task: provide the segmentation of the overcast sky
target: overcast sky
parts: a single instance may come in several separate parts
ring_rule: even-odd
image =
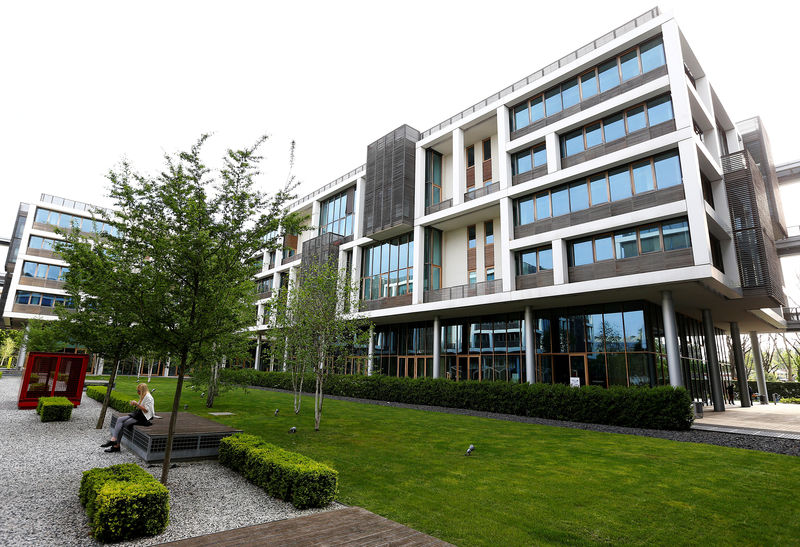
[[[264,132],[270,137],[261,185],[271,192],[286,180],[289,142],[297,141],[295,174],[302,182],[301,195],[364,163],[368,144],[401,124],[426,129],[655,6],[655,1],[487,2],[445,2],[406,0],[402,2],[174,2],[5,2],[0,9],[0,43],[4,80],[0,90],[0,236],[9,237],[19,201],[33,201],[43,192],[108,206],[105,174],[124,156],[142,171],[154,171],[162,165],[162,155],[190,146],[203,131],[215,133],[206,159],[213,164],[224,148],[248,145]],[[671,9],[734,121],[760,114],[771,137],[774,158],[779,162],[800,158],[797,135],[797,32],[800,10],[797,3],[690,1],[661,2],[660,7]],[[788,217],[788,224],[800,224],[800,216]]]

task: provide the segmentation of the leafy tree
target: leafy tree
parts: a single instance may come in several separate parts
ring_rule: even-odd
[[[308,370],[313,371],[315,379],[315,430],[319,431],[324,399],[324,382],[329,374],[343,369],[347,358],[353,354],[356,347],[365,344],[369,331],[369,322],[357,312],[345,313],[345,303],[353,302],[358,289],[350,279],[348,272],[341,270],[331,260],[304,265],[297,280],[291,283],[287,294],[277,299],[278,303],[275,309],[275,318],[278,331],[275,338],[278,342],[272,346],[278,357],[288,356],[295,390],[295,410],[299,412],[299,401],[303,373]],[[298,384],[294,382],[295,375],[299,378]]]
[[[121,361],[141,350],[145,342],[141,328],[132,309],[127,281],[129,270],[136,264],[123,261],[130,258],[120,251],[124,246],[124,240],[113,233],[99,232],[89,236],[74,227],[68,230],[59,230],[66,239],[55,248],[71,266],[65,276],[65,290],[70,294],[70,307],[60,306],[55,310],[60,319],[54,326],[62,339],[74,341],[113,363],[106,392],[96,426],[98,430],[103,427],[111,393]],[[105,219],[108,223],[113,219]]]
[[[27,352],[47,352],[49,353],[63,351],[66,346],[64,340],[69,340],[69,338],[63,336],[57,325],[56,321],[32,319],[28,321],[26,346]]]
[[[17,352],[22,340],[22,332],[18,330],[9,329],[5,330],[0,330],[0,367],[4,362],[8,369],[12,366],[12,359]]]
[[[203,135],[189,151],[166,157],[164,170],[155,177],[136,173],[127,163],[110,173],[111,196],[114,200],[121,242],[114,250],[114,260],[129,267],[123,274],[130,296],[130,309],[155,350],[170,355],[178,376],[160,482],[167,483],[175,425],[185,374],[190,367],[198,370],[206,363],[208,355],[237,337],[248,337],[246,327],[254,323],[255,274],[258,268],[250,259],[264,247],[276,249],[275,237],[268,235],[298,228],[302,217],[286,212],[286,203],[290,198],[290,184],[270,198],[254,189],[254,178],[259,174],[258,165],[262,158],[257,153],[265,138],[260,138],[253,146],[239,150],[228,150],[215,178],[201,158],[202,147],[209,136]]]

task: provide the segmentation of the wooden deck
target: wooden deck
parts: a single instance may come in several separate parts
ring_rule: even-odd
[[[311,515],[256,525],[163,544],[172,546],[189,547],[277,545],[282,546],[316,546],[367,545],[374,547],[393,545],[414,546],[448,546],[452,545],[372,513],[360,507],[351,507],[343,509],[328,511]]]
[[[225,437],[242,431],[186,412],[180,412],[177,417],[172,446],[172,459],[181,459],[211,457],[217,457],[219,441]],[[121,444],[148,462],[163,460],[168,434],[171,412],[159,413],[160,418],[153,418],[151,426],[143,426],[139,425],[124,429]],[[112,418],[112,426],[120,414],[115,413]]]

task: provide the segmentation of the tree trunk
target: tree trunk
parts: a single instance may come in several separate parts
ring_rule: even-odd
[[[154,361],[156,359],[152,358],[149,365],[148,372],[148,384],[151,380],[152,376],[152,372]]]
[[[215,396],[218,394],[218,379],[220,363],[213,363],[212,366],[209,379],[208,394],[207,392],[206,404],[207,408],[212,408],[213,406]]]
[[[96,429],[102,429],[104,424],[105,417],[110,400],[110,396],[115,380],[120,360],[119,354],[114,357],[114,363],[108,382],[107,390],[105,395],[100,414],[96,427]]]
[[[294,390],[294,413],[297,415],[300,411],[302,390],[303,384],[303,376],[301,373],[299,376],[299,380],[293,382]]]
[[[168,432],[168,435],[162,468],[161,484],[167,485],[173,440],[184,378],[185,368],[189,351],[184,351],[180,357],[180,362],[178,368],[178,376],[175,394],[172,407]]]
[[[315,401],[314,405],[315,409],[315,431],[319,431],[321,415],[321,402],[320,398],[321,388],[321,382],[319,372],[316,376],[315,389]]]

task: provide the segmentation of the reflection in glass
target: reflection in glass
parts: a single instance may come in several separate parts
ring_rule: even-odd
[[[613,88],[619,85],[619,73],[617,63],[617,59],[612,60],[602,64],[598,68],[600,93]]]
[[[561,84],[561,93],[564,109],[568,108],[580,102],[580,95],[577,78]]]
[[[570,213],[570,207],[568,189],[565,185],[559,189],[555,190],[551,193],[552,207],[552,214],[554,217]]]
[[[597,78],[594,70],[593,70],[581,76],[581,88],[582,96],[584,100],[592,96],[596,95],[598,91],[597,84]]]
[[[665,188],[673,186],[680,185],[682,181],[680,162],[677,152],[672,152],[654,157],[654,164],[656,176],[656,180],[659,188]]]
[[[599,237],[595,239],[595,260],[598,261],[610,260],[614,258],[614,253],[612,241],[612,236],[606,236],[604,237]]]
[[[591,194],[591,199],[592,205],[602,204],[608,202],[608,192],[605,174],[601,174],[590,177],[589,182]]]
[[[606,351],[611,352],[620,351],[624,351],[623,336],[623,321],[621,312],[604,313],[604,328]]]
[[[630,198],[632,194],[630,176],[629,172],[627,168],[614,169],[616,170],[609,171],[609,181],[611,200],[614,201]]]
[[[545,105],[546,115],[550,116],[562,110],[562,106],[560,90],[557,88],[553,88],[545,93]]]
[[[623,116],[622,114],[618,114],[609,117],[603,120],[604,139],[606,143],[625,137],[625,128]]]
[[[602,134],[601,123],[597,122],[585,128],[586,144],[586,149],[602,144]]]
[[[536,218],[539,219],[548,218],[551,216],[550,211],[550,197],[549,193],[545,192],[536,196]]]
[[[613,385],[628,386],[628,376],[624,353],[606,353],[607,360],[608,380],[610,386]]]
[[[664,96],[648,102],[647,106],[647,110],[649,125],[653,126],[673,119],[673,115],[672,104],[669,96]]]
[[[589,198],[588,187],[586,183],[581,181],[570,186],[569,190],[569,194],[570,211],[576,211],[587,209],[589,206]]]
[[[646,338],[644,334],[644,312],[641,310],[629,311],[624,312],[625,343],[626,347],[626,351],[641,351],[646,350]]]
[[[539,270],[553,270],[552,248],[546,248],[548,249],[543,249],[538,252],[539,264]]]
[[[643,129],[647,126],[644,106],[639,106],[626,111],[627,129],[628,134]]]
[[[633,50],[621,56],[620,60],[620,64],[622,76],[622,81],[625,81],[639,75],[639,65],[637,51]]]
[[[571,245],[571,258],[572,266],[579,266],[593,263],[592,239],[576,242]]]
[[[662,229],[664,245],[664,250],[667,251],[687,248],[691,246],[689,232],[688,221],[685,220],[676,222],[666,223],[662,225]]]
[[[662,40],[660,37],[640,46],[641,61],[642,67],[642,72],[645,73],[650,71],[665,64],[665,58]]]
[[[653,252],[657,252],[661,250],[660,239],[660,235],[658,226],[648,226],[650,227],[641,228],[639,231],[641,250],[643,254]]]
[[[633,178],[635,191],[637,194],[643,192],[653,190],[655,186],[653,176],[653,170],[649,160],[633,164]]]
[[[591,353],[587,355],[587,360],[589,379],[589,385],[593,385],[602,387],[606,387],[606,373],[605,354],[601,353]]]
[[[616,251],[616,255],[617,259],[629,258],[638,256],[638,248],[637,244],[636,231],[632,230],[633,231],[617,232],[614,236]]]

